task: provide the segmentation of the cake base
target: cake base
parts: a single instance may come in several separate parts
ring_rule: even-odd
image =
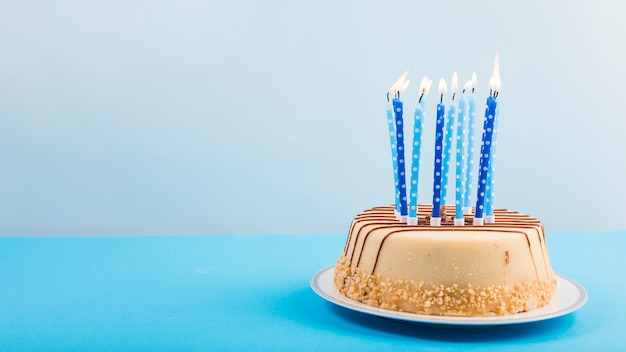
[[[344,251],[336,262],[334,282],[339,291],[347,297],[380,308],[424,314],[456,316],[485,316],[513,314],[532,310],[550,303],[556,290],[556,278],[550,266],[541,221],[519,213],[501,210],[497,212],[496,223],[482,226],[410,226],[396,220],[392,207],[380,207],[363,212],[354,219]],[[422,219],[428,215],[429,206],[419,206]]]

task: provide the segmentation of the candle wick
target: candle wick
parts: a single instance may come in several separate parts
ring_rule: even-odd
[[[490,89],[490,94],[489,95],[493,97],[493,89]]]
[[[440,98],[440,103],[442,103],[443,99],[443,93],[441,93]]]
[[[400,97],[400,91],[397,91],[396,93],[396,97],[399,101]]]
[[[472,89],[472,95],[474,92],[475,88],[473,86]]]
[[[422,93],[419,98],[418,103],[421,103],[421,101],[424,95],[424,93]]]
[[[456,92],[453,92],[452,99],[452,101],[454,101]]]
[[[389,90],[387,93],[387,101],[389,102],[390,101],[389,94]]]
[[[462,92],[464,95],[466,90],[464,89],[463,89]]]

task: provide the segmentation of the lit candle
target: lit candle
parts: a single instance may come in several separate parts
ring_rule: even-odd
[[[397,160],[396,138],[395,133],[395,124],[393,112],[393,106],[390,100],[386,107],[387,118],[388,122],[390,142],[391,148],[392,158],[392,162],[394,177],[394,187],[395,209],[396,215],[399,214],[400,209],[399,194],[399,182]]]
[[[440,211],[441,201],[442,163],[443,142],[445,106],[443,103],[443,96],[447,89],[446,83],[442,77],[439,82],[440,103],[437,106],[436,132],[435,137],[435,153],[434,160],[433,183],[433,203],[430,225],[433,226],[441,226],[441,221]]]
[[[495,113],[493,140],[488,172],[487,179],[486,194],[485,199],[485,223],[495,223],[494,200],[494,184],[495,162],[497,154],[496,150],[498,143],[499,113],[500,107],[498,106]]]
[[[441,193],[441,203],[444,207],[442,210],[441,216],[445,218],[446,214],[445,209],[447,195],[451,153],[452,149],[454,128],[454,123],[456,112],[456,107],[454,104],[455,97],[458,84],[457,72],[454,72],[452,78],[451,84],[452,102],[448,107],[447,117],[445,123],[445,130],[443,146],[443,150],[442,179],[441,184],[442,188]]]
[[[464,136],[464,132],[467,128],[466,124],[467,120],[467,102],[465,96],[465,92],[468,86],[471,86],[471,80],[465,84],[465,85],[459,100],[456,124],[456,156],[455,160],[456,164],[455,197],[455,218],[454,222],[455,226],[463,226],[465,222],[464,219],[463,212],[465,185],[465,147],[466,145]]]
[[[408,72],[407,70],[394,84],[387,93],[387,97],[388,103],[386,107],[387,118],[392,157],[392,163],[394,175],[395,195],[396,216],[400,214],[399,178],[398,171],[398,164],[396,140],[396,136],[395,119],[393,111],[393,105],[390,101],[389,96],[390,92],[394,97],[400,90],[404,91],[407,88],[409,81],[404,82]]]
[[[467,89],[471,88],[471,94],[469,98],[468,127],[467,149],[466,158],[464,202],[463,214],[471,214],[472,188],[473,182],[472,182],[474,170],[475,138],[475,123],[476,119],[475,115],[476,107],[476,103],[474,95],[474,88],[477,80],[475,71],[472,75],[471,84]]]
[[[499,114],[500,107],[498,103],[495,110],[494,127],[491,154],[488,169],[485,200],[485,223],[495,223],[494,202],[493,204],[494,196],[494,178],[495,168],[496,150],[498,142]],[[500,84],[499,63],[498,56],[497,53],[495,58],[493,74],[490,80],[490,87],[496,90],[496,96],[499,94]]]
[[[418,221],[417,222],[418,203],[417,199],[418,193],[419,169],[421,150],[422,135],[424,115],[424,98],[428,93],[432,82],[429,78],[425,76],[420,85],[420,96],[415,110],[414,117],[412,159],[411,170],[409,208],[408,225],[417,225]]]
[[[483,216],[486,192],[487,180],[487,175],[489,171],[489,164],[491,157],[495,118],[496,120],[497,103],[496,99],[499,93],[500,85],[499,67],[498,60],[498,55],[496,54],[493,73],[490,82],[490,95],[487,99],[481,147],[481,151],[479,169],[478,187],[476,209],[474,219],[474,225],[483,225],[484,221]]]
[[[404,81],[405,76],[403,75],[399,81],[401,83],[392,87],[392,92],[394,96],[392,102],[395,120],[396,143],[398,174],[398,190],[397,195],[399,198],[400,221],[405,222],[408,214],[406,190],[405,162],[404,139],[403,114],[403,104],[400,98],[400,94],[404,92],[408,86],[409,81]]]

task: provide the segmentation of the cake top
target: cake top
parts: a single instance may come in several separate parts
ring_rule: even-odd
[[[542,226],[541,221],[535,217],[515,211],[504,209],[494,209],[495,218],[493,223],[485,224],[479,226]],[[364,211],[354,218],[354,222],[367,221],[387,222],[391,225],[404,226],[410,226],[403,222],[399,222],[395,213],[395,209],[394,205],[375,207]],[[417,214],[418,226],[429,226],[432,213],[432,205],[426,204],[419,204]],[[455,208],[454,206],[446,206],[441,208],[442,218],[440,226],[444,227],[451,226],[455,226],[453,217]],[[464,215],[465,226],[473,226],[473,214]]]

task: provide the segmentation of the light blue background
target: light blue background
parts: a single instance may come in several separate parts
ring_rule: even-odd
[[[351,218],[362,209],[393,202],[393,184],[384,108],[386,91],[406,68],[413,83],[404,97],[407,109],[412,110],[422,76],[447,80],[457,69],[461,83],[469,79],[473,69],[478,73],[477,95],[482,111],[494,54],[499,50],[502,81],[500,134],[498,147],[496,206],[528,212],[543,219],[548,231],[605,230],[626,227],[623,152],[626,148],[623,96],[626,79],[625,5],[607,1],[527,1],[518,2],[484,1],[429,1],[159,1],[2,1],[0,7],[0,235],[59,235],[229,233],[341,233],[347,230]],[[431,167],[425,167],[420,201],[430,202],[432,185]],[[434,120],[426,124],[425,145],[432,143]],[[433,119],[436,93],[427,98]],[[433,162],[430,153],[424,152],[424,164]]]

